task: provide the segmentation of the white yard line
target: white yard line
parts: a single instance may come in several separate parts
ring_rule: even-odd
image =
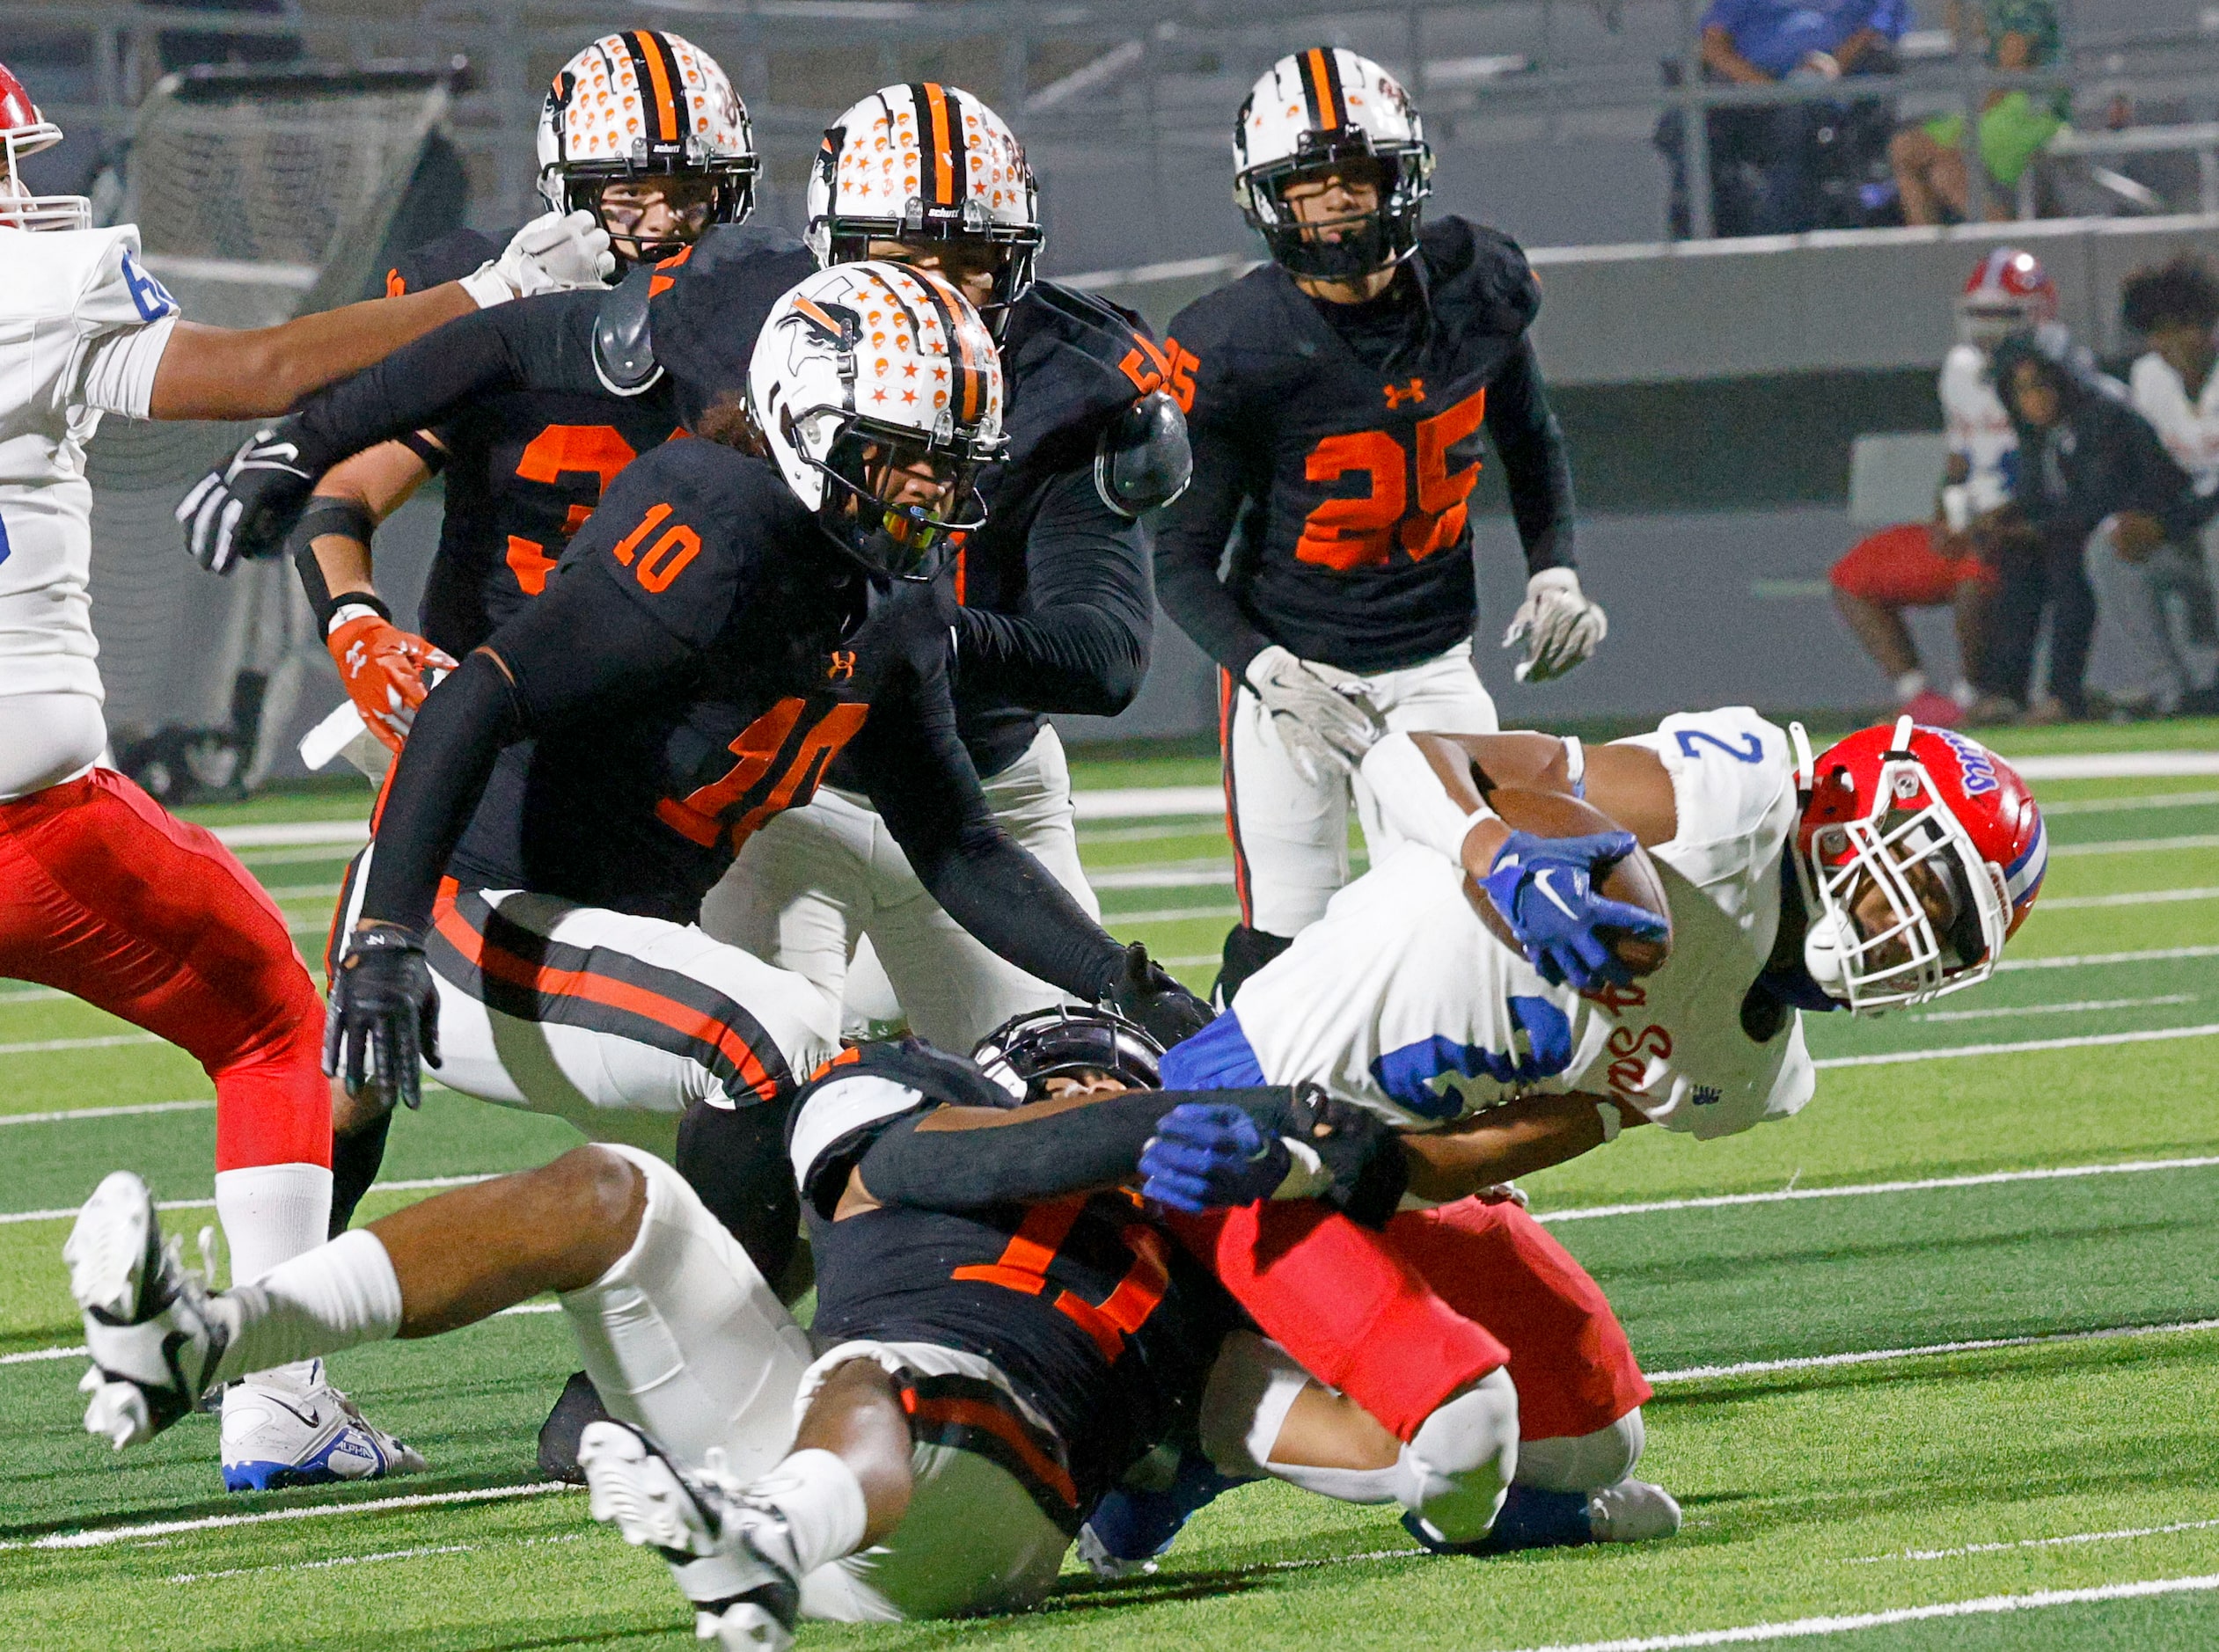
[[[1919,1561],[2024,1549],[2072,1546],[2141,1539],[2219,1527],[2219,1518],[2173,1523],[2159,1526],[2078,1533],[2048,1538],[1984,1543],[1944,1549],[1908,1550],[1889,1554],[1856,1557],[1843,1561],[1847,1564],[1873,1564],[1892,1561]]]
[[[2219,1154],[2162,1159],[2032,1168],[1936,1178],[1805,1188],[1573,1208],[1535,1213],[1537,1221],[1554,1223],[1710,1209],[1878,1195],[2027,1182],[2048,1181],[2219,1166]]]
[[[1088,873],[1088,882],[1098,891],[1193,888],[1230,887],[1234,883],[1234,869],[1230,862],[1213,862],[1199,864],[1167,864],[1155,866],[1123,868]]]
[[[1867,1350],[1688,1368],[1645,1374],[1651,1384],[1677,1384],[1742,1376],[1850,1366],[1907,1359],[1939,1357],[1966,1353],[2219,1330],[2219,1319],[2200,1320],[1955,1341],[1887,1349]]]
[[[2219,1574],[2102,1585],[2098,1587],[1985,1597],[1973,1599],[1855,1614],[1816,1617],[1653,1636],[1526,1648],[1521,1652],[1677,1652],[1681,1649],[1818,1637],[1916,1621],[1998,1614],[2124,1599],[2219,1590]]]
[[[539,1546],[582,1540],[591,1533],[581,1531],[559,1533],[487,1543],[431,1546],[324,1559],[172,1575],[163,1580],[169,1584],[182,1584],[251,1575],[333,1568],[426,1556],[475,1553],[487,1549]]]
[[[279,901],[293,901],[335,898],[341,886],[336,882],[319,882],[308,884],[265,886],[265,891],[272,899]]]
[[[211,1100],[179,1100],[51,1111],[0,1116],[0,1127],[182,1112],[213,1110],[216,1104]]]
[[[373,1184],[370,1193],[438,1189],[476,1183],[506,1173],[480,1173],[469,1174],[384,1181]],[[0,1213],[0,1224],[6,1224],[56,1220],[77,1216],[78,1207]],[[163,1211],[213,1209],[216,1202],[213,1198],[206,1199],[157,1202],[157,1209]]]
[[[2048,912],[2063,910],[2193,902],[2219,898],[2219,887],[2200,887],[2186,888],[2127,892],[2110,895],[2053,898],[2039,903],[2039,910]]]
[[[128,1046],[163,1042],[155,1034],[141,1032],[132,1034],[4,1043],[0,1043],[0,1056],[21,1055]]]
[[[2219,847],[2219,834],[2197,834],[2175,837],[2109,840],[2052,845],[2048,852],[2052,859],[2131,853],[2171,852]]]
[[[49,1001],[71,996],[57,989],[40,986],[27,986],[0,990],[0,1005],[8,1005]]]
[[[268,822],[213,828],[213,835],[227,847],[232,850],[312,845],[357,845],[369,840],[369,826],[365,820]]]
[[[1240,912],[1237,905],[1214,905],[1161,909],[1126,912],[1120,911],[1104,912],[1102,921],[1106,924],[1169,923],[1234,917]]]
[[[2171,994],[2154,997],[2106,999],[2088,999],[2038,1005],[1920,1013],[1908,1018],[1921,1023],[1951,1023],[1978,1020],[2037,1015],[2084,1012],[2135,1007],[2179,1005],[2197,1001],[2195,994]]]
[[[349,1502],[300,1506],[256,1512],[99,1528],[48,1535],[35,1539],[0,1541],[0,1550],[18,1549],[59,1550],[89,1548],[185,1532],[369,1512],[497,1501],[584,1489],[558,1480],[440,1493],[411,1495]]]
[[[2219,775],[2219,751],[2163,749],[2016,757],[2006,759],[2022,778],[2029,781],[2128,778]]]
[[[2139,1042],[2157,1042],[2219,1035],[2219,1023],[2172,1028],[2142,1029],[2099,1034],[1832,1057],[1816,1061],[1813,1065],[1820,1069],[1857,1067]]]
[[[2205,791],[2113,798],[2091,798],[2041,803],[2040,811],[2045,820],[2074,815],[2176,808],[2219,805],[2219,792]]]
[[[2117,965],[2219,957],[2219,945],[2203,945],[2081,954],[2061,954],[2003,960],[1997,965],[1997,972]]]
[[[1219,785],[1183,786],[1088,789],[1074,792],[1076,816],[1079,821],[1139,819],[1221,815],[1225,808],[1224,792]]]
[[[89,1349],[84,1345],[62,1345],[0,1356],[0,1365],[50,1362],[89,1356]],[[493,1317],[529,1316],[563,1312],[560,1303],[534,1300],[496,1311]]]

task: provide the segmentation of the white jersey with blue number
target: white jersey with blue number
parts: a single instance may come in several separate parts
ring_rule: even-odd
[[[1948,353],[1937,386],[1944,420],[1947,451],[1966,460],[1967,497],[1973,513],[1984,515],[2010,500],[2014,486],[2017,443],[2015,430],[1990,378],[1987,354],[1973,345],[1959,343]]]
[[[66,691],[100,696],[89,597],[92,494],[85,473],[85,448],[105,411],[146,417],[156,367],[173,326],[178,305],[139,262],[135,227],[34,232],[0,227],[0,696]]]
[[[1814,1076],[1798,1013],[1761,1046],[1742,1032],[1739,1007],[1770,954],[1779,921],[1782,868],[1798,814],[1787,735],[1745,707],[1668,717],[1655,733],[1631,741],[1654,750],[1672,779],[1678,821],[1673,840],[1649,851],[1671,906],[1674,945],[1666,966],[1631,985],[1585,995],[1552,985],[1482,923],[1462,869],[1424,844],[1409,844],[1335,896],[1323,917],[1242,986],[1232,1009],[1268,1083],[1317,1082],[1409,1129],[1430,1129],[1531,1091],[1614,1094],[1664,1127],[1711,1138],[1796,1112],[1811,1098]]]

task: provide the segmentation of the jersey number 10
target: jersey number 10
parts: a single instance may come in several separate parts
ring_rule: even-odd
[[[1468,499],[1481,468],[1476,461],[1452,473],[1447,469],[1449,450],[1477,430],[1485,414],[1484,386],[1447,410],[1416,423],[1414,457],[1390,431],[1380,429],[1332,435],[1321,439],[1307,456],[1304,475],[1313,483],[1331,483],[1360,471],[1369,475],[1369,492],[1363,496],[1327,499],[1310,511],[1293,553],[1298,559],[1342,571],[1386,564],[1397,543],[1416,561],[1457,543],[1466,524]]]

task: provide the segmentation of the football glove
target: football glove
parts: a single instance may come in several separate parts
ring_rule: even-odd
[[[294,421],[289,419],[261,428],[243,442],[223,469],[206,473],[177,506],[172,515],[185,528],[187,551],[203,569],[227,576],[240,559],[277,555],[287,534],[306,505],[317,474],[304,464]]]
[[[1273,1196],[1293,1166],[1285,1137],[1264,1129],[1245,1110],[1232,1105],[1190,1102],[1175,1107],[1160,1121],[1139,1159],[1143,1195],[1175,1210],[1195,1215],[1214,1208],[1243,1206]]]
[[[1214,1018],[1208,1005],[1148,957],[1145,946],[1138,941],[1126,947],[1118,975],[1098,1001],[1143,1027],[1159,1045],[1167,1049],[1198,1031]]]
[[[1509,649],[1524,641],[1527,652],[1513,669],[1517,681],[1545,682],[1561,676],[1588,658],[1607,636],[1607,617],[1602,608],[1582,594],[1577,572],[1566,567],[1536,572],[1529,579],[1527,596],[1505,635],[1502,647]]]
[[[1183,1103],[1165,1115],[1139,1159],[1145,1195],[1188,1214],[1273,1197],[1318,1198],[1360,1224],[1377,1228],[1395,1215],[1407,1186],[1408,1161],[1395,1128],[1365,1109],[1330,1097],[1316,1085],[1300,1085],[1285,1118],[1274,1124],[1260,1122],[1244,1107],[1203,1102]]]
[[[1600,927],[1618,928],[1639,939],[1663,939],[1669,926],[1642,907],[1607,899],[1593,890],[1593,878],[1633,852],[1637,842],[1631,832],[1617,831],[1562,838],[1544,838],[1513,830],[1497,852],[1482,888],[1518,939],[1530,962],[1549,983],[1586,991],[1605,982],[1629,985],[1632,975],[1596,931]]]
[[[1273,729],[1299,773],[1314,784],[1333,771],[1352,772],[1372,744],[1385,733],[1385,723],[1370,703],[1363,678],[1328,664],[1300,659],[1282,646],[1270,645],[1258,653],[1245,669],[1244,678],[1259,697]]]
[[[590,211],[581,208],[567,215],[550,211],[519,229],[498,259],[488,260],[460,282],[481,310],[515,298],[602,285],[615,273],[615,259],[608,233]]]
[[[342,1078],[348,1095],[359,1095],[366,1089],[382,1093],[388,1108],[397,1100],[413,1109],[421,1107],[420,1060],[437,1068],[437,994],[421,940],[409,931],[392,925],[356,929],[334,978],[328,1008],[323,1066],[326,1075]]]
[[[397,756],[410,730],[414,714],[428,691],[428,675],[456,669],[457,661],[423,639],[400,630],[378,614],[357,609],[357,616],[335,625],[326,640],[343,684],[369,732]],[[347,600],[341,596],[339,606],[345,612]]]

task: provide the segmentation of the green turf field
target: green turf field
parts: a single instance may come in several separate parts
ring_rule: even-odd
[[[1535,1206],[1609,1290],[1656,1385],[1643,1470],[1682,1498],[1688,1527],[1674,1542],[1480,1561],[1423,1557],[1387,1512],[1330,1504],[1278,1486],[1243,1488],[1200,1516],[1154,1577],[1102,1586],[1077,1575],[1043,1612],[963,1625],[805,1629],[805,1646],[1652,1647],[1805,1637],[1860,1649],[2219,1647],[2219,776],[2040,783],[2054,854],[2041,904],[1995,983],[1917,1013],[1810,1030],[1825,1071],[1816,1101],[1797,1120],[1708,1145],[1646,1129],[1527,1184]],[[575,1357],[560,1313],[519,1312],[434,1343],[357,1349],[333,1365],[370,1415],[425,1451],[426,1475],[370,1487],[229,1497],[219,1489],[214,1422],[196,1418],[123,1458],[78,1431],[77,1328],[58,1256],[69,1210],[108,1168],[136,1167],[167,1201],[208,1201],[215,1124],[209,1085],[191,1060],[69,998],[0,983],[0,1645],[48,1648],[532,1648],[690,1644],[691,1619],[660,1564],[586,1522],[582,1495],[535,1485],[533,1432]],[[1081,831],[1112,930],[1141,938],[1203,985],[1234,907],[1224,843],[1212,821],[1107,821]],[[421,1114],[399,1122],[370,1216],[425,1194],[427,1181],[540,1163],[577,1138],[567,1127],[433,1090]],[[313,950],[321,937],[345,849],[292,843],[241,851]],[[2219,748],[2219,724],[2032,732],[1997,742],[2009,753]],[[1194,786],[1215,778],[1208,761],[1175,755],[1079,765],[1080,786]],[[322,793],[202,812],[223,825],[359,818],[363,795]],[[165,1218],[188,1235],[213,1215],[204,1205]]]

